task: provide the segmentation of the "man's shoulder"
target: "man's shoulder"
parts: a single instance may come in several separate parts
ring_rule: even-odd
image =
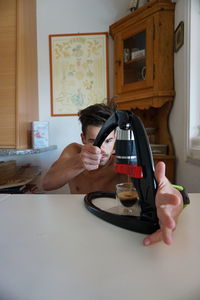
[[[70,144],[64,149],[68,149],[66,148],[71,149],[72,149],[77,151],[81,149],[82,147],[82,145],[78,143],[74,143],[76,142]]]
[[[64,156],[68,154],[72,155],[73,154],[80,153],[81,151],[82,145],[77,143],[72,143],[70,144],[64,148],[63,153],[62,151],[62,156]]]

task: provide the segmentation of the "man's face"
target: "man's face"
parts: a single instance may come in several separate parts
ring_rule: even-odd
[[[100,163],[100,165],[105,165],[109,159],[114,150],[113,150],[115,142],[115,131],[112,131],[106,138],[102,145],[101,144],[102,156]],[[98,127],[91,125],[87,126],[86,135],[81,134],[83,144],[93,144],[101,128],[102,127]]]

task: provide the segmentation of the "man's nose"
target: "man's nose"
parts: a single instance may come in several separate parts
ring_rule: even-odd
[[[101,147],[101,150],[104,152],[106,152],[106,149],[105,151],[106,147],[105,143],[103,143]]]

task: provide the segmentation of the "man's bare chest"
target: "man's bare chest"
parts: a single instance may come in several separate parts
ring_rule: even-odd
[[[85,171],[72,180],[69,184],[70,184],[70,188],[72,193],[83,193],[83,194],[95,191],[108,191],[112,192],[115,191],[115,187],[117,183],[121,182],[124,180],[124,176],[116,173],[113,168],[109,168],[105,169],[102,168],[102,170],[98,170],[98,172],[92,171]]]

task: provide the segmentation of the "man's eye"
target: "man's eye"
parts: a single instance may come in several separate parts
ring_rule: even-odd
[[[96,139],[89,139],[89,143],[93,144],[95,140]]]
[[[108,139],[105,141],[108,145],[108,143],[112,142],[112,137],[111,139]]]

